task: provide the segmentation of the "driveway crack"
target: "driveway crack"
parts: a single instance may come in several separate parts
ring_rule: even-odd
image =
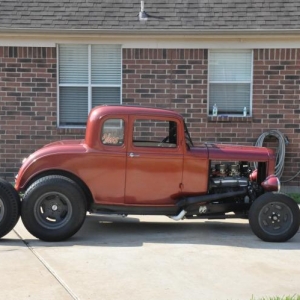
[[[58,275],[52,267],[45,261],[41,255],[39,255],[37,251],[31,246],[29,242],[28,242],[24,239],[22,237],[14,228],[13,230],[15,233],[22,241],[31,252],[42,264],[51,274],[63,288],[74,300],[78,300],[80,299],[71,289]]]

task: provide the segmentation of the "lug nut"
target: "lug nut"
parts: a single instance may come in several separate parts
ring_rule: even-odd
[[[58,207],[57,205],[53,205],[52,208],[53,211],[57,211]]]

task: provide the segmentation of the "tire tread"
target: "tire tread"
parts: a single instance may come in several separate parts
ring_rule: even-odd
[[[299,229],[300,221],[300,212],[299,207],[295,201],[284,193],[276,192],[270,192],[264,194],[255,200],[253,204],[251,205],[249,213],[249,223],[252,230],[256,236],[265,241],[270,242],[284,242],[290,239],[296,234]],[[293,222],[290,227],[287,231],[281,234],[277,235],[270,235],[263,231],[259,225],[258,216],[261,209],[267,204],[273,202],[282,202],[290,208],[292,212],[293,216]]]
[[[40,239],[46,241],[60,241],[65,240],[74,235],[81,227],[84,221],[86,213],[86,208],[87,206],[85,196],[83,192],[79,186],[72,180],[67,177],[59,175],[50,175],[41,178],[34,182],[27,190],[24,195],[22,203],[22,208],[21,217],[25,227],[31,234]],[[35,193],[44,188],[52,188],[50,187],[63,189],[67,189],[69,193],[73,193],[74,199],[73,204],[77,211],[78,215],[76,219],[72,219],[73,224],[67,224],[63,227],[58,229],[49,229],[45,228],[38,224],[35,219],[33,209],[35,201]]]
[[[10,232],[15,226],[19,219],[20,215],[20,199],[19,195],[12,185],[8,182],[2,179],[0,179],[0,197],[4,203],[5,207],[5,211],[6,211],[4,216],[0,223],[0,238],[4,236]]]

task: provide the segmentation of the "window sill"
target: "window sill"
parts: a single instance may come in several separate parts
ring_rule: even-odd
[[[223,122],[234,123],[248,123],[252,122],[252,116],[245,116],[247,117],[241,116],[233,116],[219,115],[217,116],[207,116],[207,122],[219,123]]]

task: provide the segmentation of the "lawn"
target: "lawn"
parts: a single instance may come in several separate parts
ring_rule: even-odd
[[[289,193],[288,195],[294,199],[299,205],[300,203],[300,193]]]
[[[294,295],[292,296],[286,296],[280,297],[276,296],[274,297],[270,297],[256,298],[252,297],[251,300],[300,300],[300,295]]]

